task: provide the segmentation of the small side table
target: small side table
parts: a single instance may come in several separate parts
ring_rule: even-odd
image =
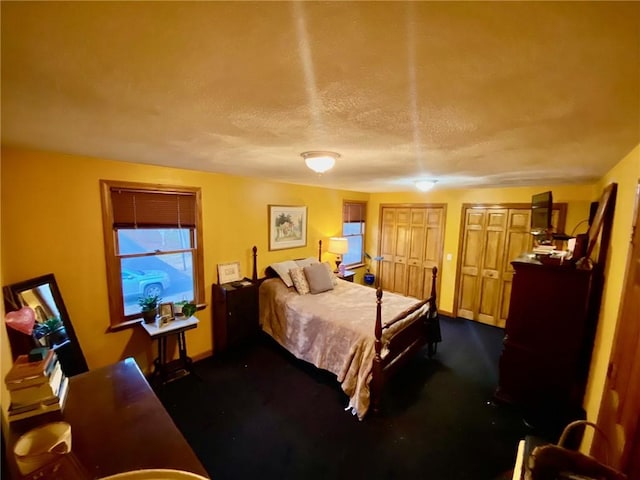
[[[154,369],[151,375],[151,380],[155,380],[159,379],[161,384],[165,384],[192,373],[192,360],[187,354],[185,331],[196,328],[199,322],[197,318],[192,316],[186,319],[176,319],[163,326],[159,327],[154,323],[148,324],[144,323],[140,323],[151,339],[157,339],[158,343],[158,355],[154,362]],[[179,358],[172,361],[168,361],[167,356],[167,338],[172,335],[176,335],[178,343],[179,353]]]
[[[338,273],[335,275],[339,278],[349,282],[354,282],[354,277],[356,273],[355,271],[345,270],[344,273]]]
[[[257,282],[248,281],[242,286],[234,286],[230,283],[212,285],[212,301],[214,354],[218,354],[238,345],[256,335],[259,331],[259,286]]]

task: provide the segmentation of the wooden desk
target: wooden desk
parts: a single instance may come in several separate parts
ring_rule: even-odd
[[[151,380],[160,380],[161,384],[167,383],[187,375],[192,372],[192,359],[187,355],[187,351],[185,331],[196,328],[199,322],[197,318],[192,316],[186,319],[176,319],[163,326],[159,327],[154,323],[149,324],[145,323],[140,324],[152,339],[157,339],[158,343],[158,355],[154,362],[154,369],[151,375]],[[169,361],[167,357],[167,338],[173,334],[177,337],[179,352],[179,358],[174,361]]]
[[[174,469],[192,472],[208,478],[208,474],[152,390],[133,358],[127,358],[119,363],[71,377],[68,395],[63,411],[36,417],[10,424],[8,431],[7,457],[13,478],[18,478],[17,469],[13,455],[13,446],[20,435],[35,426],[52,421],[64,420],[71,425],[72,443],[72,453],[92,478],[100,478],[122,472],[139,469]]]

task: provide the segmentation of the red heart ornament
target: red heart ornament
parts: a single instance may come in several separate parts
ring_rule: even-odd
[[[32,334],[35,322],[35,314],[32,308],[28,307],[22,307],[21,309],[7,313],[5,317],[5,321],[8,326],[25,334],[30,335]]]

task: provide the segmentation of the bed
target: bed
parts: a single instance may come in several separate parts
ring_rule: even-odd
[[[432,272],[430,297],[423,300],[407,297],[335,278],[328,263],[320,261],[322,247],[320,241],[318,259],[303,259],[305,274],[320,270],[317,264],[324,265],[333,287],[319,293],[298,293],[298,284],[289,287],[277,270],[283,270],[274,264],[266,268],[266,277],[260,281],[259,298],[260,324],[263,331],[296,357],[335,374],[343,390],[349,398],[348,410],[362,420],[370,410],[379,412],[381,392],[386,380],[409,358],[426,345],[429,358],[433,355],[441,338],[436,303],[436,267]],[[254,246],[254,279],[256,279],[256,250]]]

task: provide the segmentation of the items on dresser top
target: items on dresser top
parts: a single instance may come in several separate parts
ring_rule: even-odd
[[[11,401],[7,413],[8,421],[12,422],[62,409],[66,400],[68,379],[64,374],[55,352],[51,349],[36,349],[28,355],[21,355],[17,357],[12,367],[5,377],[5,384],[10,396]],[[30,362],[30,358],[41,358]]]
[[[7,451],[12,452],[20,436],[32,429],[50,422],[64,421],[70,425],[73,440],[71,454],[62,456],[67,463],[59,466],[69,472],[89,472],[91,480],[125,472],[146,469],[170,469],[191,472],[207,477],[206,471],[156,396],[133,358],[128,358],[120,362],[69,378],[69,391],[64,410],[10,424],[7,437]],[[8,455],[10,473],[9,478],[19,478],[16,460],[12,455]],[[61,477],[65,480],[83,478],[77,475],[72,477]],[[60,478],[52,475],[43,478]]]
[[[71,426],[65,422],[52,422],[37,427],[22,435],[15,444],[13,451],[19,471],[22,475],[26,475],[39,469],[50,463],[55,462],[60,456],[68,454],[71,450]]]

